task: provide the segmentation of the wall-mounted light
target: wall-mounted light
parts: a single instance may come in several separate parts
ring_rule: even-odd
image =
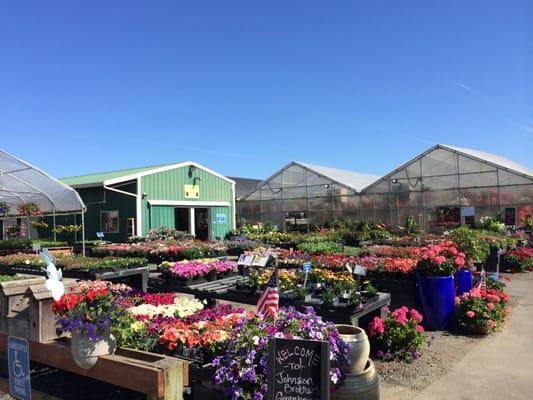
[[[192,178],[194,170],[195,170],[195,166],[194,165],[190,165],[189,167],[188,174],[189,178]]]
[[[142,194],[142,198],[144,199],[148,197],[148,193],[147,192],[143,192]]]
[[[193,180],[193,185],[196,185],[197,181],[201,181],[203,179],[200,177],[195,177]]]
[[[392,179],[391,182],[393,184],[399,184],[399,183],[398,179]]]
[[[327,189],[328,189],[332,186],[329,184],[324,184],[324,188]]]

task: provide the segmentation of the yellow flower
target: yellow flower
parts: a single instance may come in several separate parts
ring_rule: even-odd
[[[144,327],[144,323],[141,321],[136,321],[132,323],[130,327],[135,332],[137,332],[143,329]]]

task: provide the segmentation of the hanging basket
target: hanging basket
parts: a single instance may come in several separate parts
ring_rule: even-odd
[[[111,334],[104,338],[99,340],[91,340],[87,334],[78,332],[72,333],[71,346],[71,353],[76,364],[83,369],[91,369],[96,365],[99,356],[109,355],[114,353],[116,346],[116,338]]]

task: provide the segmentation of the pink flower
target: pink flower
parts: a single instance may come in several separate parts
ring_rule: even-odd
[[[369,336],[372,337],[377,336],[375,335],[380,334],[384,333],[385,329],[384,323],[382,319],[378,317],[374,317],[374,319],[369,325]]]
[[[494,309],[495,305],[494,307],[494,303],[490,302],[487,303],[487,308],[490,310]]]
[[[474,315],[476,315],[474,311],[469,310],[469,311],[466,312],[467,317],[472,318],[476,316]]]
[[[457,253],[457,256],[462,258],[466,258],[465,255],[465,253],[464,252],[461,252]]]
[[[424,329],[422,325],[417,325],[416,327],[416,331],[419,332],[424,332]]]
[[[446,258],[443,256],[438,256],[433,259],[433,262],[435,262],[435,264],[439,265],[446,261]]]
[[[459,305],[461,300],[460,297],[456,296],[454,300],[454,304],[457,305]]]
[[[450,247],[448,250],[449,253],[453,255],[457,255],[458,251],[455,247]]]
[[[437,254],[433,251],[431,250],[426,253],[426,254],[428,258],[434,258],[436,255]]]
[[[457,256],[454,261],[456,266],[458,267],[462,267],[465,263],[465,259],[461,257]]]
[[[423,320],[423,318],[421,314],[416,310],[415,309],[411,309],[410,313],[411,315],[411,319],[416,322],[419,323]]]
[[[491,319],[487,320],[487,324],[486,322],[488,328],[491,329],[495,326],[495,322]]]

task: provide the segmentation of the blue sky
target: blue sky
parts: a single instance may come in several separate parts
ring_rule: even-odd
[[[533,3],[527,0],[501,1],[221,1],[82,1],[4,1],[0,5],[0,147],[60,177],[100,171],[186,160],[194,160],[227,175],[265,178],[292,159],[382,175],[434,144],[444,143],[494,152],[533,168]]]

